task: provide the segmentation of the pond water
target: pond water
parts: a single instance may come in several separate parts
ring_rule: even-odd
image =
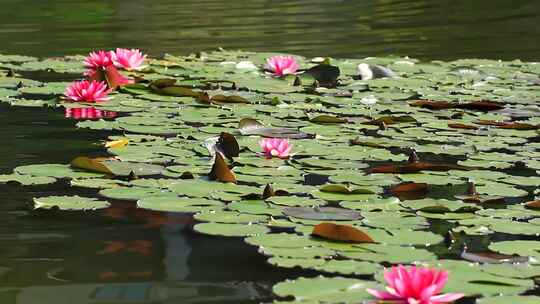
[[[93,49],[121,46],[138,47],[153,55],[165,53],[182,54],[216,48],[290,52],[308,56],[324,55],[357,58],[366,56],[395,54],[430,59],[451,59],[467,57],[538,60],[540,29],[540,2],[524,0],[508,1],[432,1],[404,0],[338,1],[330,0],[182,1],[170,0],[142,1],[0,0],[0,52],[44,57],[83,53]],[[156,212],[141,211],[121,203],[91,216],[53,215],[30,211],[32,197],[63,194],[95,195],[94,191],[73,190],[62,184],[26,188],[9,184],[0,186],[0,279],[0,304],[95,303],[220,303],[256,303],[271,300],[270,287],[277,282],[291,277],[291,270],[267,266],[265,257],[240,240],[202,236],[188,229],[193,223],[190,217]],[[0,104],[0,130],[4,144],[0,149],[0,173],[9,173],[16,166],[40,163],[67,163],[77,155],[99,155],[102,150],[98,143],[107,133],[76,129],[74,120],[65,119],[63,111],[10,107]]]
[[[46,1],[24,0],[1,0],[0,23],[1,52],[41,56],[81,54],[95,48],[138,47],[153,55],[160,55],[165,52],[181,54],[216,48],[288,52],[302,55],[356,58],[368,56],[394,54],[429,59],[481,58],[538,60],[540,29],[540,2],[527,0],[460,0],[456,1],[408,0],[229,0],[158,0],[149,2],[144,0],[52,0]]]

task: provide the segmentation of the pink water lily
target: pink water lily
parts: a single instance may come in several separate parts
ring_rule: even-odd
[[[114,51],[111,51],[111,55],[114,65],[119,68],[123,68],[127,70],[136,70],[145,67],[142,65],[147,56],[142,54],[142,52],[138,49],[128,49],[118,48]]]
[[[267,59],[267,62],[264,68],[270,71],[276,76],[281,77],[288,74],[294,74],[299,68],[298,64],[293,56],[274,56]]]
[[[83,102],[99,102],[109,100],[108,93],[110,92],[108,88],[106,83],[102,81],[90,81],[85,80],[81,81],[76,81],[71,84],[66,90],[64,94],[66,98],[70,101]]]
[[[385,291],[370,289],[366,291],[380,300],[398,304],[434,304],[451,303],[461,298],[465,295],[461,293],[455,293],[439,294],[448,280],[448,271],[440,270],[434,268],[413,266],[407,267],[400,265],[384,271],[384,277],[388,285]]]
[[[100,68],[105,68],[114,64],[113,61],[112,53],[110,51],[98,50],[100,51],[92,52],[85,58],[84,62],[84,66],[89,70],[84,74],[89,74],[93,71],[94,71]]]
[[[260,145],[263,149],[263,151],[267,158],[277,157],[280,158],[285,159],[289,157],[289,154],[292,148],[292,146],[287,139],[277,138],[265,138],[260,141]]]
[[[93,107],[87,108],[65,108],[65,117],[74,119],[78,120],[85,119],[92,119],[109,118],[113,118],[117,116],[117,112],[99,110]]]

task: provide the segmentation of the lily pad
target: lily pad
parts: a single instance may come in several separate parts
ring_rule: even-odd
[[[111,205],[106,201],[96,200],[98,199],[76,196],[49,196],[47,197],[34,198],[34,209],[55,209],[66,210],[73,211],[71,210],[84,211],[93,210],[106,208]]]

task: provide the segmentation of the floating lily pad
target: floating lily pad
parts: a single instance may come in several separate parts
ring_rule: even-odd
[[[57,181],[54,177],[40,176],[21,175],[17,174],[3,174],[5,175],[0,175],[0,183],[15,182],[25,186],[30,185],[38,185],[51,184]]]
[[[101,209],[109,207],[110,205],[107,201],[103,201],[92,198],[83,197],[77,196],[51,196],[47,197],[34,198],[34,209],[52,209],[84,211],[91,210]]]
[[[329,207],[317,207],[313,208],[305,207],[290,207],[283,209],[283,215],[292,216],[297,218],[313,220],[356,220],[361,219],[360,213],[355,211],[346,209]]]
[[[321,301],[325,303],[354,303],[373,298],[366,291],[366,289],[376,287],[374,282],[338,277],[328,278],[320,276],[313,278],[299,278],[292,281],[288,280],[277,284],[273,288],[274,293],[278,296],[283,297],[293,297],[297,301],[308,301],[312,300]]]
[[[24,175],[29,175],[46,177],[65,178],[86,178],[101,177],[105,174],[85,172],[77,170],[72,169],[69,165],[53,164],[41,164],[39,165],[33,165],[21,166],[14,169],[16,173]]]
[[[223,236],[236,237],[242,237],[254,235],[264,234],[269,232],[268,228],[262,225],[253,224],[249,225],[243,224],[236,224],[214,223],[201,223],[194,226],[194,230],[201,233],[211,235]]]

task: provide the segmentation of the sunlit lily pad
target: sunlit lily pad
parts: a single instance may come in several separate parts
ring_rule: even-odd
[[[313,300],[322,301],[325,303],[357,303],[360,301],[373,298],[366,292],[366,288],[373,288],[376,284],[373,282],[339,277],[327,278],[321,276],[313,278],[299,278],[292,281],[288,280],[277,284],[273,288],[274,293],[281,297],[294,297],[296,301],[306,301]]]
[[[16,173],[24,175],[28,175],[49,177],[62,178],[84,178],[101,177],[105,174],[86,172],[72,169],[69,165],[53,164],[45,164],[41,165],[33,165],[21,166],[14,169]]]
[[[49,209],[72,210],[83,211],[101,209],[109,207],[110,205],[107,201],[103,201],[92,198],[83,197],[77,196],[51,196],[47,197],[34,198],[34,209]]]
[[[56,182],[56,179],[52,177],[44,176],[32,176],[28,175],[10,174],[3,174],[5,175],[0,175],[0,183],[15,182],[25,186],[30,185],[39,185],[50,184]]]

